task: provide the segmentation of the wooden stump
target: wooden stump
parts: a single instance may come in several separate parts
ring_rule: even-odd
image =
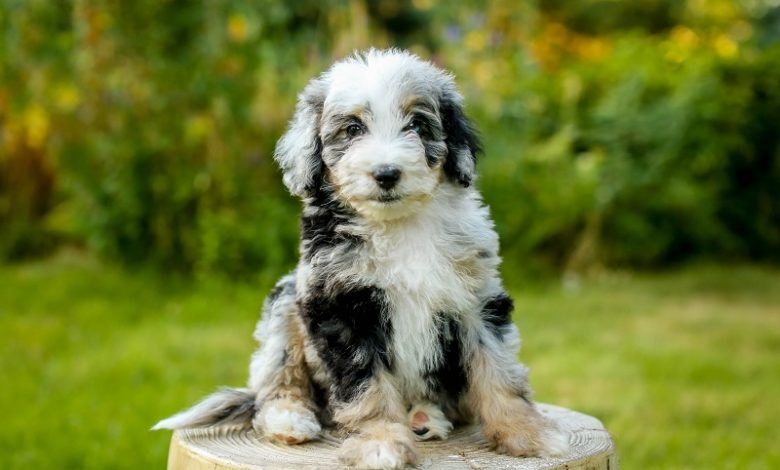
[[[455,429],[446,441],[431,441],[418,443],[419,469],[485,469],[580,469],[585,470],[618,469],[618,462],[611,436],[596,418],[560,407],[540,404],[540,411],[557,422],[568,434],[571,447],[569,454],[558,458],[514,458],[492,452],[476,426]],[[327,431],[323,432],[320,439],[309,443],[291,446],[273,444],[260,438],[250,429],[194,429],[176,431],[173,436],[168,459],[168,470],[287,469],[344,469],[337,459],[337,450],[342,440]]]

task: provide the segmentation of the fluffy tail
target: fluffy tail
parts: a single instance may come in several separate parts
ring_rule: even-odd
[[[245,388],[238,389],[224,388],[208,396],[191,408],[161,421],[151,428],[152,430],[203,427],[222,425],[249,425],[255,413],[255,393]]]

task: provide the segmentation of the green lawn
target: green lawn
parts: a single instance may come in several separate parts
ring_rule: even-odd
[[[529,287],[509,286],[516,299],[517,319],[524,337],[523,360],[531,367],[538,400],[578,409],[601,418],[616,438],[623,468],[780,468],[779,434],[780,404],[780,270],[747,266],[693,267],[672,273],[648,275],[612,274],[584,282],[577,292],[564,292],[556,282]],[[79,255],[69,254],[50,260],[0,268],[0,369],[3,375],[0,390],[0,468],[164,468],[170,433],[147,431],[156,420],[182,408],[222,384],[243,385],[249,357],[254,345],[251,334],[260,304],[273,279],[265,276],[252,285],[206,279],[191,283],[146,272],[128,272]]]

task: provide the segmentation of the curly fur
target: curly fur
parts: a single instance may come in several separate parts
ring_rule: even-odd
[[[518,456],[549,455],[566,452],[566,437],[538,412],[532,401],[526,368],[515,361],[520,339],[511,319],[512,301],[502,287],[499,275],[498,236],[474,183],[479,139],[465,112],[451,75],[405,51],[371,50],[343,60],[309,83],[301,95],[288,130],[278,143],[275,156],[290,192],[302,198],[300,261],[295,271],[281,280],[266,301],[256,334],[261,346],[252,358],[248,390],[217,393],[189,410],[159,423],[155,429],[242,423],[279,442],[296,443],[315,438],[322,425],[334,425],[349,435],[342,449],[342,461],[364,468],[398,468],[417,461],[412,428],[429,421],[433,429],[422,436],[445,437],[453,423],[478,421],[497,450]],[[380,172],[393,170],[398,180],[382,181]]]

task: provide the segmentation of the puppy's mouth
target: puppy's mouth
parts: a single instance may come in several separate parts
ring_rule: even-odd
[[[403,198],[402,197],[398,195],[390,194],[382,194],[374,199],[378,202],[385,203],[387,204],[399,201]]]

